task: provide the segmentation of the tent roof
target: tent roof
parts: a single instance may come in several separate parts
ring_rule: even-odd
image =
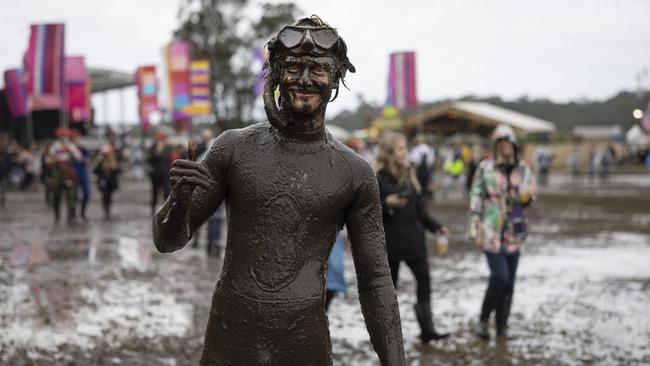
[[[555,123],[538,118],[490,104],[481,102],[458,101],[456,102],[446,103],[435,106],[415,120],[417,125],[452,113],[460,118],[471,120],[476,123],[490,127],[495,127],[500,124],[507,124],[519,132],[528,133],[551,133],[556,130]]]
[[[88,68],[88,73],[91,80],[91,92],[93,93],[100,92],[127,87],[134,85],[134,75],[114,70],[94,68]]]
[[[623,131],[620,126],[616,125],[593,126],[585,125],[580,126],[575,126],[573,130],[573,135],[587,139],[608,139],[623,133]]]

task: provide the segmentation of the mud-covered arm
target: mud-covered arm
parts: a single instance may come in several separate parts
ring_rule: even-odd
[[[176,200],[173,193],[168,198],[163,205],[153,217],[153,239],[157,249],[161,252],[168,253],[183,248],[190,239],[195,231],[215,212],[227,194],[227,175],[236,142],[235,132],[226,131],[215,140],[201,162],[209,174],[209,188],[196,187],[189,202],[183,203]]]
[[[397,300],[391,278],[386,249],[378,185],[370,167],[365,166],[360,168],[362,175],[355,178],[352,201],[346,212],[346,220],[358,282],[359,295],[362,311],[372,344],[383,366],[405,365],[403,343],[400,318]]]

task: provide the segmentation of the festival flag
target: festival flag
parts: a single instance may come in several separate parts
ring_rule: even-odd
[[[19,69],[12,69],[4,71],[5,94],[9,110],[13,118],[17,118],[26,116],[28,112],[27,107],[27,100],[26,89],[23,80],[23,72]]]
[[[392,53],[390,56],[390,61],[388,83],[388,104],[398,109],[410,108],[417,107],[416,74],[416,55],[414,51],[404,52]]]
[[[66,93],[66,108],[70,116],[71,122],[76,123],[90,120],[89,84],[89,79],[85,65],[85,60],[83,56],[72,56],[65,58],[65,76],[67,92]]]
[[[64,71],[64,24],[39,24],[31,26],[31,30],[26,61],[28,106],[30,110],[57,109],[63,108],[65,82]]]
[[[255,48],[255,56],[256,60],[260,63],[260,71],[255,82],[254,87],[255,95],[258,97],[263,94],[265,71],[264,67],[266,60],[267,56],[262,48]]]
[[[167,74],[169,89],[170,102],[173,112],[173,119],[177,121],[186,119],[189,116],[183,112],[184,108],[190,104],[190,84],[189,80],[190,62],[190,45],[186,42],[172,42],[165,48],[165,56],[167,68]]]
[[[197,60],[190,63],[190,87],[191,103],[184,108],[184,112],[192,116],[206,116],[210,114],[210,91],[209,87],[210,71],[210,65],[208,60]]]
[[[157,99],[158,89],[158,85],[156,77],[156,67],[151,65],[147,66],[141,66],[136,70],[135,79],[138,95],[139,104],[138,111],[142,130],[146,132],[150,126],[151,122],[150,118],[152,113],[158,111],[158,103]]]

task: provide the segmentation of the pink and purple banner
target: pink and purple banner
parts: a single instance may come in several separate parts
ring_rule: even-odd
[[[417,107],[416,72],[416,54],[414,51],[393,53],[390,56],[390,61],[388,83],[388,99],[387,104],[392,106],[398,109],[411,108]]]
[[[28,106],[30,110],[59,109],[64,107],[65,78],[64,73],[64,28],[64,24],[38,24],[31,25],[29,43],[26,60]]]
[[[69,113],[71,122],[76,123],[90,120],[89,83],[89,79],[86,70],[84,56],[73,56],[65,58],[65,77],[67,90],[66,94],[66,108]]]
[[[157,98],[158,90],[158,85],[156,75],[156,67],[152,65],[142,66],[136,70],[135,81],[137,87],[139,103],[138,111],[140,118],[141,126],[142,130],[146,132],[149,128],[151,123],[151,114],[159,110]]]
[[[22,70],[18,69],[5,70],[4,74],[5,94],[9,110],[13,118],[18,118],[26,116],[28,112],[27,105],[27,97]]]
[[[166,48],[165,56],[167,65],[169,92],[173,113],[173,119],[177,121],[187,119],[188,115],[183,111],[190,103],[190,47],[189,43],[176,41],[169,44]]]

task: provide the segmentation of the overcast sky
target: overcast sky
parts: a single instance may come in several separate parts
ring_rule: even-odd
[[[369,101],[380,103],[386,99],[388,56],[391,51],[412,50],[417,51],[419,100],[424,101],[468,95],[498,95],[508,99],[526,95],[561,101],[584,98],[604,99],[623,89],[631,90],[637,87],[635,75],[645,67],[650,68],[650,0],[555,0],[533,1],[510,0],[386,1],[337,0],[319,1],[296,0],[304,15],[316,14],[336,28],[348,44],[350,58],[358,73],[347,75],[351,93],[345,90],[329,110],[328,116],[356,105],[356,95],[361,94]],[[85,55],[89,66],[111,68],[132,73],[138,65],[154,63],[162,67],[161,49],[177,26],[178,0],[122,0],[100,1],[78,0],[23,0],[13,2],[0,13],[0,70],[18,66],[27,45],[30,22],[66,22],[66,53]],[[103,111],[104,99],[93,97],[99,120],[118,120],[119,93],[109,93],[107,114]],[[132,89],[124,94],[127,120],[136,120],[135,93]]]

